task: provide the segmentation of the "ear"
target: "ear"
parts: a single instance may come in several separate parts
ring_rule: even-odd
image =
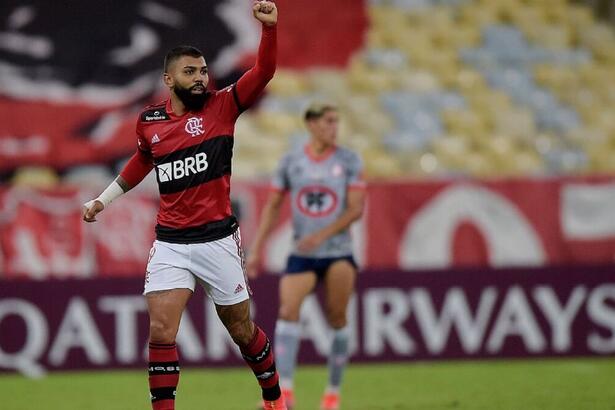
[[[305,121],[306,128],[310,131],[313,131],[314,127],[314,120],[312,119],[310,119]]]
[[[168,73],[164,73],[163,76],[163,81],[165,85],[169,88],[173,88],[174,84],[174,80]]]

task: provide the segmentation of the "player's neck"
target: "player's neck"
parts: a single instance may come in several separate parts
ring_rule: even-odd
[[[323,143],[323,142],[312,139],[309,143],[309,149],[314,156],[316,157],[320,157],[324,155],[334,148],[334,145]]]
[[[188,111],[185,105],[184,104],[175,93],[171,92],[171,107],[174,115],[178,116],[179,117],[183,115]]]

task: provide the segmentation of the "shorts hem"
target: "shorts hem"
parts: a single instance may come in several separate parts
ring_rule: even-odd
[[[230,299],[222,301],[217,300],[213,299],[210,294],[211,301],[212,300],[216,305],[224,306],[228,306],[237,304],[250,299],[249,295],[246,291],[244,294],[241,294],[237,297]]]
[[[193,287],[187,286],[175,286],[171,285],[169,286],[160,285],[156,286],[152,286],[145,289],[144,290],[142,294],[145,295],[152,292],[169,290],[182,289],[188,289],[192,292],[194,293],[195,289]]]

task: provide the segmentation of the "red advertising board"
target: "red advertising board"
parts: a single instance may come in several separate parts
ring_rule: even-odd
[[[352,227],[355,245],[355,255],[363,269],[395,269],[412,270],[469,267],[532,267],[562,265],[612,264],[615,256],[615,179],[552,179],[485,182],[444,181],[436,182],[382,182],[369,184],[367,192],[367,208],[363,219]],[[153,237],[157,199],[142,193],[130,193],[115,202],[100,215],[96,224],[85,224],[80,219],[80,206],[94,193],[69,190],[51,192],[13,189],[0,192],[0,271],[4,277],[52,277],[129,276],[142,274]],[[244,245],[249,250],[267,194],[266,183],[234,183],[232,194],[236,212],[239,216]],[[264,270],[283,271],[292,240],[288,206],[264,248]]]

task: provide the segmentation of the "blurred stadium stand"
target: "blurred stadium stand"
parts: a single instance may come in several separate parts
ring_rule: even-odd
[[[283,150],[306,138],[299,114],[311,99],[329,99],[340,103],[345,118],[341,142],[361,152],[366,162],[368,177],[479,176],[524,176],[601,173],[615,170],[615,120],[609,109],[615,100],[615,37],[612,25],[596,18],[588,5],[559,0],[539,1],[523,0],[371,0],[366,4],[369,24],[360,37],[363,22],[362,7],[350,6],[346,20],[356,34],[341,36],[332,28],[326,36],[337,43],[334,51],[322,38],[297,53],[302,35],[288,28],[297,18],[310,19],[318,16],[290,16],[290,25],[282,29],[281,54],[281,67],[259,109],[243,115],[237,127],[238,142],[234,172],[237,179],[269,176]],[[170,41],[147,40],[147,18],[155,33],[165,33],[146,3],[135,2],[133,21],[126,21],[125,32],[114,39],[117,43],[142,36],[142,47],[157,47],[155,52],[143,51],[148,75],[125,62],[104,76],[97,69],[93,76],[102,85],[119,84],[134,92],[130,97],[103,87],[88,90],[87,73],[76,72],[68,79],[79,87],[72,93],[44,82],[49,73],[34,69],[25,54],[14,51],[21,40],[30,54],[45,53],[45,38],[19,36],[20,27],[37,18],[35,7],[7,7],[1,58],[4,74],[11,74],[16,67],[26,67],[24,78],[7,75],[1,85],[3,113],[16,104],[19,111],[0,126],[0,153],[4,175],[11,175],[23,165],[49,165],[66,175],[66,182],[79,181],[85,171],[88,180],[107,181],[109,176],[105,171],[71,166],[98,162],[108,167],[130,154],[133,148],[132,133],[134,110],[145,101],[162,98],[157,73],[160,57]],[[249,60],[254,44],[244,45],[231,70],[222,43],[237,34],[217,20],[219,31],[205,50],[223,75],[217,76],[219,86],[233,80]],[[194,21],[182,22],[179,9],[177,28],[168,20],[166,29],[177,31],[194,26]],[[210,33],[201,29],[189,38],[199,44]],[[77,55],[67,63],[74,71],[88,71],[82,64],[70,65],[81,57]],[[67,96],[80,103],[78,107],[66,107]],[[66,61],[51,61],[62,69]],[[142,27],[143,34],[128,33]],[[27,92],[40,95],[39,101]]]

